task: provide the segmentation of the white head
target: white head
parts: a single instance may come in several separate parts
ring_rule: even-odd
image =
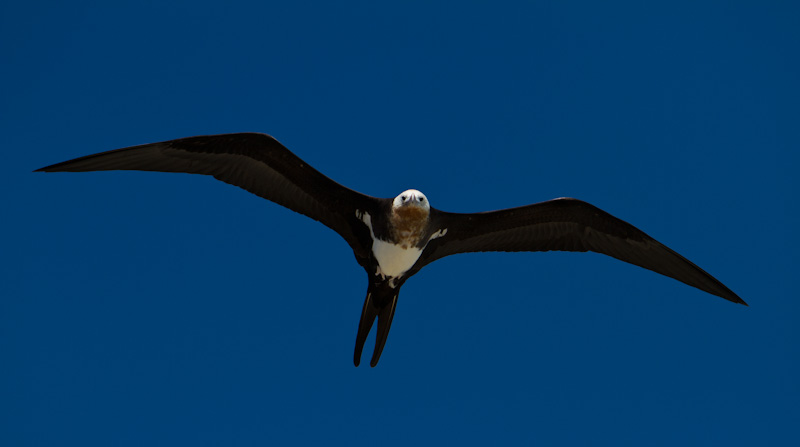
[[[427,211],[430,210],[430,206],[426,196],[418,190],[410,189],[403,192],[394,199],[393,204],[393,208],[396,209],[408,206],[412,206],[423,209]]]

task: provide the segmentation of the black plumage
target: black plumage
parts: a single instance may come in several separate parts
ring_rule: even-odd
[[[393,199],[371,197],[342,186],[317,171],[268,135],[255,133],[239,133],[186,138],[119,149],[79,158],[39,169],[46,172],[72,171],[135,170],[191,173],[209,175],[321,222],[341,235],[351,247],[359,264],[367,271],[368,289],[357,334],[354,362],[358,367],[365,340],[376,318],[378,322],[376,344],[371,361],[372,367],[377,364],[386,341],[402,284],[426,265],[443,257],[459,253],[489,251],[594,251],[660,273],[727,300],[746,305],[744,301],[722,283],[694,264],[633,226],[583,201],[567,198],[556,199],[522,207],[482,213],[463,214],[446,212],[430,208],[418,247],[422,252],[414,264],[401,275],[391,278],[375,273],[381,269],[373,251],[374,238],[394,243],[391,217]],[[365,212],[372,218],[370,229],[362,217]]]

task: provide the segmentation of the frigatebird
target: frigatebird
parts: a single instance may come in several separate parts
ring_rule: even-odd
[[[480,213],[454,213],[441,211],[431,207],[426,196],[412,188],[393,198],[375,198],[340,185],[313,168],[269,135],[258,133],[234,133],[191,137],[118,149],[78,158],[38,169],[45,172],[127,170],[175,172],[209,175],[316,220],[338,233],[351,247],[357,261],[367,272],[368,288],[357,332],[353,363],[358,367],[366,338],[377,318],[376,342],[370,364],[376,367],[386,342],[402,284],[434,260],[458,253],[496,251],[548,251],[597,252],[651,270],[732,302],[747,305],[739,296],[698,266],[633,226],[588,203],[572,198],[560,198],[520,207]]]

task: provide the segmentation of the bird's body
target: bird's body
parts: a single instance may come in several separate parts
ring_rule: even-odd
[[[375,347],[370,364],[377,364],[386,341],[402,284],[427,264],[443,257],[458,253],[488,251],[592,251],[608,255],[673,278],[704,291],[741,304],[747,304],[727,287],[691,262],[631,225],[587,203],[574,199],[563,198],[516,208],[482,213],[462,214],[444,212],[431,207],[426,196],[417,190],[408,190],[392,199],[374,198],[349,189],[322,175],[267,134],[241,133],[186,138],[120,149],[87,156],[39,169],[46,172],[69,171],[134,170],[194,173],[210,175],[319,221],[341,235],[351,247],[358,262],[368,274],[368,289],[357,334],[354,362],[358,367],[365,340],[376,318],[378,323]]]

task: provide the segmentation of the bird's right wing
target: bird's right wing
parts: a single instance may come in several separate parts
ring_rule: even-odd
[[[242,188],[252,193],[321,222],[341,235],[351,246],[356,253],[365,255],[370,247],[364,247],[363,236],[355,234],[363,225],[355,219],[355,211],[372,209],[379,200],[357,192],[338,184],[310,166],[269,135],[256,133],[236,133],[217,135],[192,137],[119,149],[83,157],[42,168],[36,171],[54,172],[65,171],[75,172],[84,171],[128,170],[175,172],[210,175],[219,180]]]
[[[696,265],[635,227],[585,202],[576,199],[562,198],[522,207],[482,213],[468,214],[449,213],[436,210],[431,213],[435,228],[448,230],[443,236],[430,241],[411,274],[437,259],[457,253],[491,251],[564,251],[583,252],[590,251],[604,254],[667,276],[709,293],[740,304],[747,304],[726,286]]]

